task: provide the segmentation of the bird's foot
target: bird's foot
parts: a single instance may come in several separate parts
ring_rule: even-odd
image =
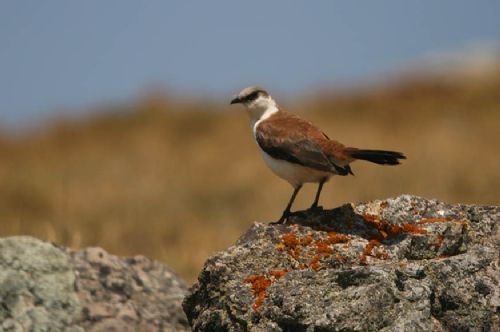
[[[291,212],[287,211],[285,211],[278,221],[268,223],[271,225],[282,224],[286,224],[291,214]]]
[[[277,221],[271,222],[269,222],[269,225],[273,225],[284,224],[284,222],[281,218]]]

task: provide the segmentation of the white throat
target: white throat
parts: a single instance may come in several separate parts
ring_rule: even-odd
[[[249,115],[253,132],[255,133],[256,128],[259,124],[261,122],[268,118],[279,110],[279,109],[275,101],[270,97],[269,97],[262,101],[259,100],[255,103],[247,107],[247,112]]]

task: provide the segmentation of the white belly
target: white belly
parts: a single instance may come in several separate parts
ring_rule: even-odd
[[[318,183],[322,180],[326,178],[328,179],[332,174],[330,173],[316,170],[306,167],[288,162],[286,161],[273,158],[265,152],[259,148],[263,156],[264,160],[267,165],[276,175],[285,180],[289,182],[292,186],[297,187],[305,183],[314,182]]]

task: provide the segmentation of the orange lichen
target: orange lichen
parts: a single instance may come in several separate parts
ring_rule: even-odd
[[[307,236],[299,241],[299,244],[302,246],[307,246],[311,244],[313,240],[313,238],[311,234],[308,234]]]
[[[379,233],[382,237],[383,238],[385,239],[389,237],[389,234],[383,230],[380,230]]]
[[[313,263],[310,265],[313,270],[316,271],[322,266],[318,263]]]
[[[406,223],[405,224],[390,226],[388,227],[389,233],[389,238],[393,238],[398,236],[404,233],[414,234],[426,234],[430,233],[427,230],[421,229],[414,224],[410,224]]]
[[[347,257],[343,255],[337,254],[336,253],[335,258],[336,260],[341,261],[346,261],[347,259]]]
[[[315,234],[321,234],[326,235],[326,239],[323,235],[320,239],[315,239],[314,233],[309,233],[305,235],[298,234],[293,231],[281,236],[281,242],[275,246],[278,251],[285,251],[290,258],[294,260],[292,263],[293,269],[298,270],[311,269],[315,271],[321,269],[322,265],[321,260],[322,258],[331,256],[334,252],[334,248],[332,246],[336,244],[342,244],[342,248],[349,248],[350,236],[333,232],[318,232]],[[337,255],[336,258],[341,261],[347,260],[347,256]],[[276,276],[273,281],[277,280]],[[274,276],[271,272],[270,276]]]
[[[407,233],[416,234],[427,234],[430,233],[426,230],[418,228],[416,225],[412,224],[402,224],[402,226],[403,232]]]
[[[315,255],[317,256],[313,256],[313,258],[311,260],[311,264],[319,262],[321,258],[319,255]]]
[[[365,247],[362,255],[360,259],[360,263],[362,264],[366,264],[367,260],[367,256],[371,255],[373,248],[376,247],[380,246],[382,244],[377,240],[370,240]]]
[[[387,227],[389,228],[387,229],[388,233],[388,238],[391,237],[396,237],[403,233],[403,227],[400,225],[392,225]]]
[[[387,252],[383,251],[377,251],[377,254],[376,252],[375,257],[377,257],[377,258],[385,260],[389,258],[389,254]]]
[[[299,246],[301,245],[301,241],[297,238],[296,234],[292,232],[286,234],[282,235],[282,246],[279,246],[279,248],[284,248],[280,250],[284,250],[286,248],[288,248],[287,252],[289,256],[290,256],[296,260],[299,260],[299,255],[300,257],[301,250]],[[303,242],[307,242],[307,239]],[[311,240],[312,242],[312,238],[311,236]]]
[[[365,222],[367,225],[377,229],[378,230],[384,229],[383,228],[383,223],[379,218],[378,216],[369,214],[368,213],[364,213],[363,216],[363,218]]]
[[[283,251],[284,250],[286,246],[285,247],[284,243],[280,242],[280,243],[276,245],[276,249],[279,251]]]
[[[379,217],[375,215],[367,213],[364,213],[363,216],[364,220],[368,222],[374,222],[380,219],[379,218]]]
[[[417,224],[433,223],[444,222],[448,222],[453,220],[449,218],[425,218],[417,222]]]
[[[302,269],[311,268],[315,270],[319,269],[321,266],[319,260],[321,256],[326,257],[334,253],[331,245],[339,243],[347,244],[351,240],[349,236],[332,232],[327,233],[328,237],[325,239],[321,239],[314,241],[314,236],[310,233],[302,237],[293,232],[291,232],[281,236],[282,242],[276,245],[277,250],[282,251],[286,250],[287,254],[300,264],[296,269]],[[313,257],[311,261],[307,262],[303,260],[307,257],[300,257],[304,249],[306,254],[310,251],[305,248],[311,247],[312,246],[316,249],[315,251],[318,256]]]
[[[297,238],[296,234],[292,232],[282,235],[282,240],[284,245],[290,248],[294,248],[300,244],[299,240]]]
[[[374,246],[379,246],[381,241],[394,238],[404,234],[419,235],[431,234],[428,230],[420,228],[419,225],[428,223],[447,222],[451,221],[458,222],[463,222],[446,218],[431,218],[423,219],[415,223],[406,223],[395,225],[391,225],[385,221],[381,220],[380,216],[364,213],[363,218],[366,225],[370,228],[367,232],[369,242],[365,248],[360,260],[361,264],[366,264],[367,260],[367,256],[371,255],[371,252]],[[389,258],[389,253],[376,251],[375,257],[382,259],[386,259]],[[438,236],[434,245],[437,251],[441,246],[444,238],[442,236]],[[374,229],[377,232],[373,232]]]
[[[284,276],[289,271],[286,269],[282,269],[284,270],[274,270],[270,271],[270,275],[271,275],[277,280]]]
[[[414,234],[428,234],[429,232],[416,226],[416,224],[411,224],[407,223],[399,225],[390,225],[386,222],[381,220],[378,216],[372,215],[365,213],[363,216],[366,225],[376,229],[378,233],[370,233],[370,238],[380,240],[389,239],[394,238],[400,235],[405,233]]]
[[[288,255],[295,259],[295,260],[299,260],[300,256],[301,250],[300,248],[293,248],[295,249],[290,249],[287,251]]]
[[[316,247],[316,252],[319,254],[329,255],[333,253],[333,251],[330,247],[330,245],[329,241],[321,241],[319,240],[314,243]]]
[[[438,235],[434,244],[436,251],[440,249],[441,246],[444,239],[444,236],[442,235]]]
[[[330,244],[343,243],[345,243],[349,241],[350,239],[350,237],[346,235],[340,235],[335,232],[329,232],[328,235],[329,239],[328,240]]]
[[[312,269],[316,271],[317,270],[321,267],[321,264],[319,262],[321,258],[318,254],[311,259],[310,264],[309,264]]]
[[[267,293],[267,289],[272,283],[271,279],[267,278],[263,275],[254,275],[249,277],[244,280],[245,283],[250,283],[252,288],[252,295],[257,298],[253,306],[252,306],[254,310],[258,310],[262,305],[266,297],[268,297]]]
[[[251,307],[255,310],[259,310],[263,303],[265,298],[267,297],[267,293],[265,292],[263,292],[258,295],[256,300],[253,306]]]
[[[379,246],[382,244],[377,240],[370,240],[366,246],[365,245],[364,254],[366,255],[370,255],[373,249],[374,248]]]
[[[329,246],[331,245],[339,243],[347,243],[350,239],[350,237],[346,235],[340,235],[335,232],[329,232],[328,234],[328,238],[324,240],[318,240],[314,242],[314,243],[316,247],[316,252],[319,254],[330,255],[333,253],[333,249]]]

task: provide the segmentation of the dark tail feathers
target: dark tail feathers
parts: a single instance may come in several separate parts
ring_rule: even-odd
[[[348,153],[352,158],[369,161],[377,164],[388,165],[395,165],[400,164],[399,159],[407,159],[403,154],[399,152],[379,150],[354,150]]]

